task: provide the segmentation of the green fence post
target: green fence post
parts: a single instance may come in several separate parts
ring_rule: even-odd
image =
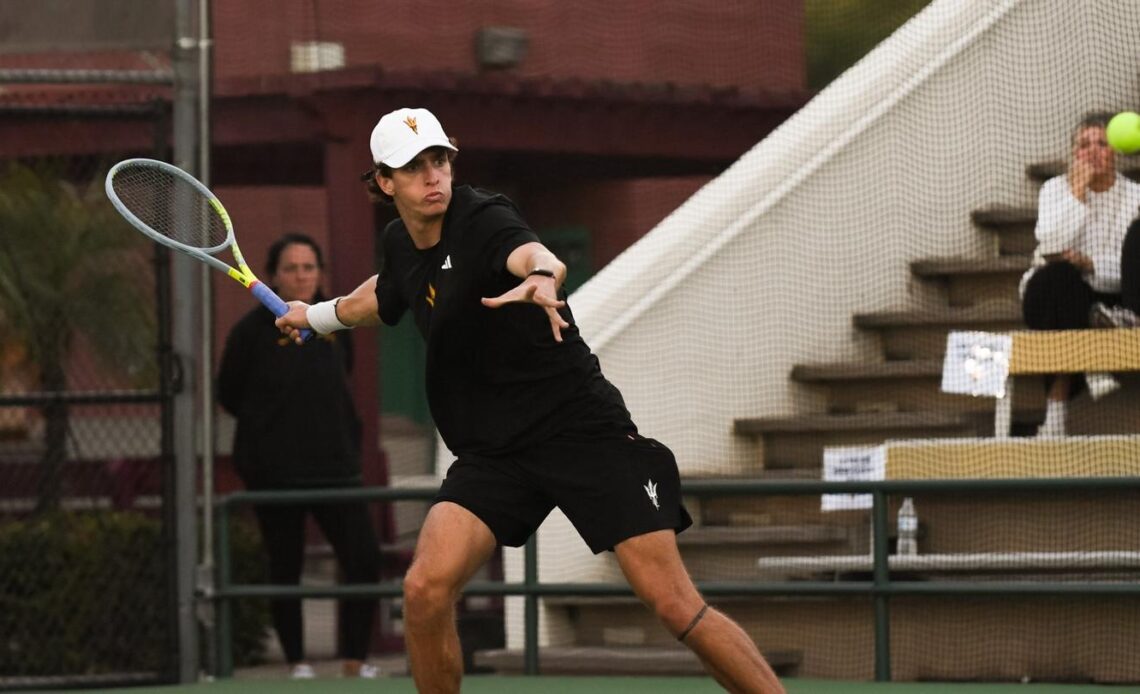
[[[226,597],[226,593],[231,587],[229,514],[229,505],[224,502],[215,506],[216,518],[215,566],[217,573],[216,593],[220,593],[221,597],[217,598],[216,624],[218,663],[218,676],[228,678],[233,676],[233,633],[231,598]]]
[[[874,604],[875,662],[875,681],[891,681],[889,597],[886,590],[890,582],[888,560],[888,535],[886,494],[879,488],[872,492],[873,503],[872,514],[873,542],[873,586],[875,590]]]
[[[539,675],[538,648],[538,616],[537,597],[535,590],[538,580],[537,536],[537,532],[530,536],[525,546],[524,553],[524,584],[527,591],[524,598],[524,616],[525,626],[524,630],[525,646],[525,672],[529,675]]]

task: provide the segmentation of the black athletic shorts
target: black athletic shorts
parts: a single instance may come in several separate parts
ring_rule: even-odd
[[[657,530],[671,529],[678,533],[690,526],[693,521],[681,502],[679,474],[674,455],[665,445],[637,434],[623,434],[601,438],[560,436],[515,454],[494,457],[463,455],[452,464],[434,501],[450,501],[465,507],[487,524],[500,544],[515,547],[522,546],[555,506],[561,509],[594,553],[610,550],[622,540]]]

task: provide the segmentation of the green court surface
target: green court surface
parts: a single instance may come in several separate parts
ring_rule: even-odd
[[[464,678],[463,689],[464,694],[522,694],[531,692],[577,694],[641,694],[658,693],[695,694],[723,692],[712,679],[681,677],[557,677],[493,676],[483,675]],[[784,684],[790,694],[869,694],[881,692],[888,694],[1111,694],[1140,691],[1140,687],[1132,686],[1034,684],[883,683],[796,679],[786,679]],[[409,677],[392,677],[373,680],[342,680],[334,679],[303,681],[275,680],[226,680],[192,685],[94,690],[127,694],[269,694],[280,692],[303,694],[329,693],[334,694],[411,694],[416,690]]]

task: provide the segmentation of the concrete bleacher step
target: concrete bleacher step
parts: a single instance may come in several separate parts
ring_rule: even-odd
[[[970,403],[959,403],[939,391],[942,366],[941,360],[931,359],[910,360],[845,362],[795,365],[790,374],[792,380],[824,391],[829,406],[833,411],[856,412],[871,409],[900,411],[930,409],[936,400],[947,408],[960,410]]]
[[[754,555],[757,548],[769,555],[828,554],[844,551],[857,552],[867,549],[867,514],[862,511],[841,511],[822,513],[819,495],[755,494],[705,496],[699,499],[686,497],[685,502],[690,511],[704,526],[691,528],[677,537],[684,552],[686,545],[700,546],[705,534],[726,533],[737,545],[751,547]],[[742,482],[750,483],[759,479],[780,480],[821,479],[821,467],[789,470],[773,470],[749,477],[735,478]],[[768,539],[764,544],[744,542],[752,534]],[[703,553],[687,552],[685,561],[696,561]],[[754,567],[750,563],[745,571],[734,575],[750,575]],[[726,482],[726,478],[716,478],[719,485]]]
[[[816,413],[784,417],[741,418],[734,421],[734,432],[738,435],[757,438],[761,466],[768,469],[797,468],[817,468],[822,464],[823,447],[847,445],[876,445],[888,439],[937,437],[942,438],[981,435],[978,418],[963,413],[935,411],[880,412],[845,414]]]
[[[943,363],[941,359],[914,359],[877,362],[845,362],[795,365],[791,373],[791,379],[804,383],[817,383],[837,381],[862,381],[886,379],[927,378],[941,377]]]
[[[690,575],[696,581],[736,580],[759,578],[756,562],[757,552],[774,555],[789,555],[851,552],[858,547],[865,530],[854,531],[839,523],[823,524],[813,517],[804,522],[758,524],[773,517],[756,497],[748,496],[743,510],[724,518],[734,525],[695,525],[677,536],[680,551]],[[690,512],[700,517],[700,523],[707,523],[717,512],[706,513],[703,507],[705,500],[701,501],[699,507],[686,499]],[[715,499],[711,508],[717,508]]]
[[[1001,205],[994,205],[972,211],[970,215],[972,223],[978,228],[990,232],[996,236],[999,255],[1031,255],[1036,247],[1034,232],[1037,216],[1036,207]]]
[[[864,329],[884,329],[910,327],[945,327],[957,330],[970,329],[982,329],[986,326],[997,325],[1019,327],[1023,325],[1021,309],[1016,301],[1000,300],[967,307],[935,307],[924,309],[907,309],[895,311],[884,311],[856,314],[853,319],[855,326]]]
[[[1030,267],[1032,260],[1030,255],[1018,254],[983,258],[931,258],[916,260],[910,264],[911,274],[920,279],[940,283],[943,287],[948,304],[953,307],[970,306],[996,299],[1013,301],[1018,299],[1018,285],[1023,274]]]
[[[998,204],[993,204],[974,210],[970,214],[971,221],[974,225],[986,230],[1001,233],[1009,233],[1017,231],[1028,231],[1032,233],[1037,217],[1037,209],[1033,206]]]
[[[678,671],[667,671],[668,661],[684,659],[686,653],[646,606],[634,596],[560,596],[541,599],[543,607],[559,614],[558,644],[540,647],[539,666],[542,673],[577,674],[699,674],[695,659],[684,665],[673,663],[672,667],[684,667]],[[738,595],[734,596],[709,596],[707,603],[733,618],[756,643],[779,675],[796,675],[802,662],[803,643],[795,633],[787,634],[773,626],[770,616],[774,610],[783,611],[785,605],[805,606],[805,598],[793,598]],[[488,650],[476,655],[476,664],[493,667],[502,672],[519,672],[522,666],[521,651],[492,653]],[[807,597],[808,604],[818,602],[817,598]],[[753,552],[752,561],[754,566],[759,555]],[[623,667],[620,673],[610,668]]]
[[[1134,663],[1125,668],[1121,663],[1121,631],[1102,625],[1135,623],[1138,614],[1134,598],[1107,596],[1078,602],[1062,612],[1063,628],[1058,628],[1057,600],[1054,596],[949,600],[941,596],[911,596],[891,602],[892,672],[897,679],[919,680],[931,670],[961,677],[962,665],[981,651],[1016,658],[1017,666],[1009,669],[1003,680],[1022,672],[1020,664],[1055,660],[1059,651],[1080,673],[1104,673],[1094,679],[1124,684],[1137,682]],[[751,598],[733,602],[710,601],[738,622],[782,676],[873,681],[873,660],[868,655],[875,636],[869,598],[803,596],[795,597]],[[576,613],[574,634],[581,639],[577,646],[615,650],[627,648],[677,648],[647,609],[635,602],[567,605],[567,613]],[[559,647],[540,648],[540,671],[547,672],[545,656]],[[931,648],[931,634],[965,634],[937,641],[938,647]],[[970,670],[972,679],[987,679],[984,674]]]
[[[930,258],[913,261],[910,265],[911,272],[917,276],[928,278],[937,278],[953,276],[995,275],[1011,275],[1019,276],[1029,268],[1032,258],[1028,255],[1006,255],[989,258],[951,257],[939,258]]]
[[[987,399],[944,393],[941,389],[943,359],[912,359],[872,362],[843,362],[819,364],[802,364],[794,367],[791,373],[791,380],[825,390],[828,404],[834,411],[857,412],[873,407],[884,409],[883,404],[888,402],[889,408],[901,411],[918,411],[935,409],[956,412],[993,412],[993,403]],[[1015,389],[1015,408],[1026,410],[1044,408],[1044,391],[1038,388]]]
[[[938,306],[924,309],[910,309],[894,311],[881,311],[857,314],[852,319],[857,328],[876,331],[881,336],[884,358],[888,360],[923,359],[940,359],[944,357],[947,336],[951,331],[970,330],[1002,332],[1024,328],[1020,305],[1015,300],[988,301],[967,307]]]
[[[746,545],[750,547],[777,544],[794,544],[829,543],[846,540],[846,536],[833,526],[809,525],[752,526],[747,525],[704,525],[692,527],[677,537],[678,545],[683,549],[687,547],[707,547],[715,545]]]
[[[816,413],[784,417],[741,418],[734,421],[734,434],[748,436],[796,433],[818,434],[831,432],[892,431],[900,432],[930,429],[952,429],[970,425],[968,418],[955,413],[931,412],[899,412],[842,414]]]
[[[633,675],[656,676],[693,676],[706,674],[700,662],[692,652],[682,646],[573,646],[549,647],[540,650],[540,672],[551,675]],[[475,653],[475,664],[505,674],[521,674],[525,667],[525,657],[523,650],[497,649]],[[789,675],[800,662],[801,656],[797,650],[765,651],[764,655],[778,674]]]

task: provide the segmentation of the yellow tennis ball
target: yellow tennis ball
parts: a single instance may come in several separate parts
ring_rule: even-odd
[[[1140,151],[1140,113],[1126,111],[1117,114],[1108,122],[1105,133],[1108,144],[1119,153],[1129,155]]]

